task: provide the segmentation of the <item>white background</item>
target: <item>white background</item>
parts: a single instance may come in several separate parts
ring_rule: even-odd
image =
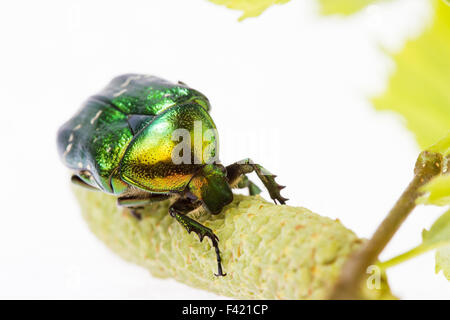
[[[57,128],[75,112],[83,100],[103,87],[115,75],[130,72],[153,74],[172,80],[181,80],[206,94],[212,103],[212,114],[221,135],[221,161],[227,164],[249,156],[277,173],[291,205],[303,206],[323,215],[339,219],[362,237],[369,237],[411,179],[413,166],[419,150],[412,135],[405,129],[401,118],[396,114],[374,112],[368,98],[382,91],[394,65],[381,49],[399,50],[407,39],[423,30],[431,11],[426,0],[402,0],[371,7],[348,19],[319,16],[315,0],[299,0],[267,10],[261,17],[237,23],[238,13],[202,0],[58,1],[4,1],[0,6],[1,169],[0,276],[0,298],[138,298],[190,299],[219,297],[172,281],[152,278],[145,269],[124,262],[112,253],[88,231],[69,188],[68,173],[58,159],[55,143]],[[450,285],[441,274],[434,274],[434,253],[429,253],[388,271],[393,293],[403,298],[450,298]],[[427,207],[416,210],[381,256],[385,259],[419,244],[421,229],[430,226],[443,210]]]

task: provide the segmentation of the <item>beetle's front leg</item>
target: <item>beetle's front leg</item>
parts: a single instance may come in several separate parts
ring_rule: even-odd
[[[276,175],[271,174],[267,169],[258,164],[253,163],[252,159],[244,159],[226,167],[227,177],[231,185],[240,179],[241,179],[241,176],[254,171],[265,186],[274,202],[277,203],[277,200],[280,204],[284,204],[288,199],[281,196],[280,191],[286,186],[281,186],[275,181]]]
[[[218,268],[218,273],[214,276],[224,276],[227,274],[223,272],[221,261],[220,251],[218,245],[219,240],[218,238],[211,229],[204,226],[198,222],[191,218],[186,215],[186,213],[194,209],[192,203],[189,207],[185,200],[181,199],[172,204],[169,210],[170,215],[176,219],[189,233],[193,231],[198,235],[201,243],[205,236],[210,239],[215,250]]]

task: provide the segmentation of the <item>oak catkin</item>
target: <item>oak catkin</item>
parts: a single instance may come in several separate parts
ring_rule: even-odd
[[[90,228],[108,247],[127,260],[147,268],[154,277],[173,278],[188,285],[210,291],[222,295],[242,299],[325,299],[329,294],[346,259],[362,242],[353,232],[347,229],[338,221],[317,215],[305,208],[275,205],[264,200],[258,196],[248,196],[236,195],[234,201],[224,209],[221,214],[214,216],[204,214],[196,219],[213,230],[220,239],[219,245],[222,254],[224,271],[228,276],[216,278],[213,274],[217,271],[215,254],[207,237],[201,244],[196,234],[188,234],[168,213],[168,200],[147,207],[139,220],[132,216],[128,210],[117,207],[115,197],[103,193],[86,190],[79,187],[73,187],[82,209],[82,213]],[[363,285],[364,297],[372,299],[392,298],[386,280],[382,276],[380,289],[369,289]]]

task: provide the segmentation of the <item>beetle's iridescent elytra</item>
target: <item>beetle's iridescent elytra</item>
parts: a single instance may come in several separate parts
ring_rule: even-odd
[[[195,127],[200,123],[202,131],[215,130],[216,126],[209,114],[210,106],[208,99],[201,93],[181,82],[172,83],[158,77],[138,74],[127,74],[116,77],[100,92],[86,100],[80,110],[59,129],[57,137],[58,151],[63,162],[73,173],[72,182],[93,190],[98,190],[116,195],[118,199],[118,205],[127,207],[134,216],[140,218],[139,209],[156,201],[173,199],[168,213],[173,217],[189,232],[194,231],[202,241],[205,236],[210,238],[215,249],[218,267],[217,276],[224,276],[222,269],[217,237],[212,230],[202,225],[186,214],[201,207],[212,214],[218,214],[233,198],[232,188],[248,188],[250,194],[259,194],[259,188],[248,179],[246,174],[254,171],[268,190],[271,198],[283,205],[287,199],[281,196],[280,191],[283,187],[274,182],[275,177],[262,167],[248,159],[240,161],[225,167],[219,163],[215,148],[207,149],[206,144],[195,145],[195,139],[191,139],[192,157],[198,150],[203,156],[200,161],[173,163],[173,153],[179,142],[173,139],[174,130],[182,129],[193,135]],[[212,142],[217,143],[218,136],[214,136]]]

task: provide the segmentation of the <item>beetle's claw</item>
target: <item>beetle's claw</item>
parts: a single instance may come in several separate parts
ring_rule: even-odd
[[[266,169],[259,165],[253,163],[253,167],[258,176],[265,186],[269,193],[271,198],[274,200],[275,204],[277,204],[277,200],[280,204],[285,204],[285,203],[288,199],[281,196],[280,191],[286,187],[284,186],[280,185],[274,180],[277,176],[271,173]]]
[[[285,205],[285,202],[289,200],[288,198],[281,197],[281,199],[273,199],[274,203],[278,205],[278,204],[282,205]]]
[[[210,228],[205,227],[188,216],[177,213],[174,209],[170,209],[169,211],[171,214],[189,233],[193,231],[199,236],[200,242],[202,242],[205,236],[206,237],[210,238],[216,254],[217,263],[218,267],[218,272],[215,276],[225,276],[222,269],[220,252],[218,244],[219,239]]]
[[[211,240],[213,246],[215,250],[216,254],[218,268],[218,272],[217,274],[213,274],[217,277],[221,277],[226,276],[226,273],[223,273],[221,261],[220,251],[218,245],[219,239],[214,233],[211,229],[207,228],[207,231],[206,236],[208,236]]]
[[[265,176],[264,176],[266,181],[262,181],[266,186],[272,199],[273,199],[275,203],[276,205],[278,200],[279,204],[284,205],[289,199],[282,196],[280,192],[282,190],[287,186],[279,185],[275,180],[276,175],[267,175]]]

